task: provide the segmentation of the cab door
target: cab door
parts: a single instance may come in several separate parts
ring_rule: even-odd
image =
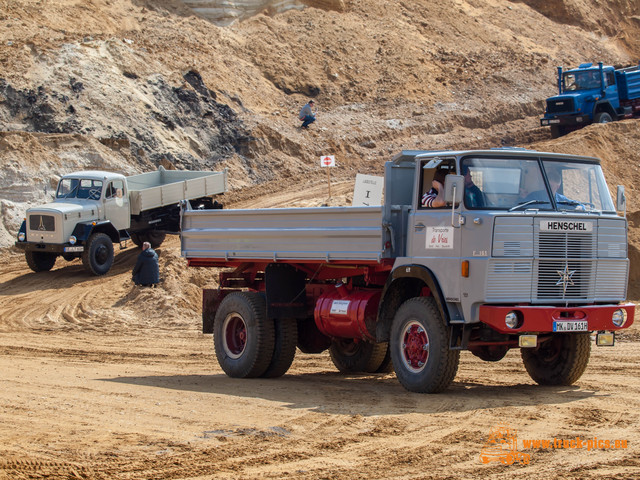
[[[130,218],[128,194],[126,191],[124,181],[119,179],[108,182],[105,190],[104,201],[104,219],[109,221],[119,230],[123,230],[130,227]]]
[[[448,206],[440,208],[425,208],[421,206],[421,197],[423,193],[429,190],[434,172],[427,166],[419,166],[420,171],[416,172],[419,180],[415,187],[414,192],[419,192],[419,195],[414,195],[413,208],[409,215],[408,224],[408,236],[407,253],[413,264],[423,265],[433,272],[439,283],[446,300],[450,302],[459,302],[461,285],[460,264],[460,259],[462,240],[459,226],[460,206]],[[456,173],[451,165],[451,172]]]

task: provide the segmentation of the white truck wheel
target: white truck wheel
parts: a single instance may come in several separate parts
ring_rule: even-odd
[[[82,257],[83,264],[86,270],[97,276],[106,274],[110,269],[114,260],[114,251],[112,242],[109,236],[103,233],[94,233],[89,238],[85,247]]]

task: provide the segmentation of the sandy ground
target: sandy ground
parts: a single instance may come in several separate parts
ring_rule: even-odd
[[[278,379],[237,380],[226,377],[216,363],[211,335],[200,334],[200,286],[215,283],[214,271],[187,269],[179,254],[179,240],[173,237],[159,249],[164,281],[158,289],[139,289],[128,282],[137,251],[130,247],[118,251],[114,268],[105,278],[87,277],[79,262],[58,264],[50,273],[27,273],[22,255],[6,251],[0,263],[0,479],[82,479],[91,480],[296,478],[300,479],[423,478],[560,478],[565,479],[636,478],[640,477],[640,327],[621,334],[614,348],[593,348],[590,365],[582,378],[573,387],[539,387],[527,375],[516,350],[499,363],[485,363],[464,351],[456,381],[444,394],[422,395],[406,392],[392,374],[344,375],[337,372],[328,355],[298,355],[287,375]],[[506,422],[517,434],[517,449],[531,458],[528,464],[483,464],[479,458],[493,430]],[[233,205],[251,207],[258,202],[272,206],[322,203],[325,185],[321,183],[296,191]],[[584,448],[525,448],[525,440],[577,440],[585,441]],[[348,201],[350,193],[348,184],[333,184],[331,203]],[[626,448],[590,448],[586,442],[595,440],[626,441]]]

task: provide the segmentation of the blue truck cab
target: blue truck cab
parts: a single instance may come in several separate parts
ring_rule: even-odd
[[[558,67],[558,95],[546,99],[546,110],[544,116],[540,120],[541,126],[550,126],[552,137],[556,138],[569,132],[583,127],[592,123],[605,123],[631,117],[640,113],[640,66],[617,69],[612,66],[604,66],[601,61],[596,67],[591,63],[585,63],[574,69],[563,71],[562,67]]]

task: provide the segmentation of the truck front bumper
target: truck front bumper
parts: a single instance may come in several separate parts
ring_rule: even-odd
[[[15,244],[16,247],[25,251],[36,251],[40,252],[61,254],[68,253],[80,253],[84,251],[84,246],[80,245],[71,245],[70,243],[60,244],[50,244],[33,242],[23,241],[16,241]]]
[[[497,331],[504,334],[533,333],[612,331],[627,328],[633,324],[635,305],[631,303],[621,304],[595,305],[572,307],[542,306],[500,306],[484,305],[480,306],[479,315],[480,321]],[[620,326],[613,323],[614,313],[621,309],[626,316],[626,320]],[[515,328],[507,327],[507,315],[513,312],[518,320]]]
[[[544,117],[540,119],[540,126],[551,126],[555,125],[562,126],[583,126],[591,123],[590,115],[579,115],[570,114],[566,115],[561,115],[550,117]]]

